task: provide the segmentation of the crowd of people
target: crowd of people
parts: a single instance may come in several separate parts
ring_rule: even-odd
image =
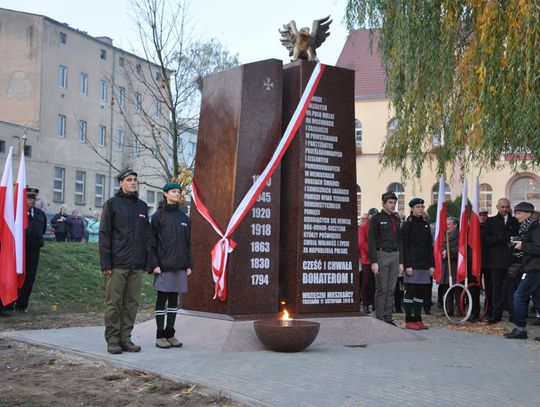
[[[54,231],[56,242],[82,242],[97,243],[99,235],[100,215],[98,211],[94,211],[92,219],[88,220],[80,215],[79,209],[73,209],[70,216],[67,213],[67,206],[61,206],[59,211],[51,220],[51,225]]]
[[[433,245],[434,223],[430,224],[423,198],[414,198],[409,203],[410,215],[403,220],[395,211],[397,196],[390,191],[382,195],[382,210],[372,208],[360,218],[358,233],[358,245],[362,273],[360,294],[363,313],[375,313],[376,318],[396,326],[392,314],[405,311],[405,328],[413,330],[429,329],[422,321],[422,311],[426,314],[431,314],[433,279],[435,264]],[[512,209],[508,199],[502,197],[497,203],[497,214],[489,218],[487,210],[481,210],[479,215],[482,253],[482,274],[479,282],[472,274],[470,264],[468,268],[468,288],[471,298],[469,322],[479,322],[483,310],[487,316],[487,324],[496,324],[502,321],[505,311],[509,321],[516,323],[516,328],[505,336],[511,339],[527,339],[526,323],[528,306],[532,303],[532,325],[540,325],[540,230],[539,215],[532,204],[523,201]],[[462,290],[457,287],[450,289],[450,282],[456,283],[456,275],[458,259],[459,219],[448,217],[442,252],[443,262],[442,276],[438,282],[437,305],[450,316],[461,313],[464,308]],[[485,309],[481,309],[480,297],[483,287],[485,295]],[[442,303],[446,293],[446,304]]]

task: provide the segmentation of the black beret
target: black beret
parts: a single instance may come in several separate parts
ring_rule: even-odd
[[[419,204],[423,204],[425,203],[423,199],[421,198],[415,197],[409,201],[409,207],[414,207],[414,206]]]
[[[132,169],[128,167],[124,169],[117,175],[118,182],[124,179],[126,177],[130,175],[138,176],[137,175],[137,173]]]

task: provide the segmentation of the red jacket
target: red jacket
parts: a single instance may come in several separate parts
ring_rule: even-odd
[[[362,225],[358,227],[358,245],[360,257],[361,264],[370,264],[368,256],[368,240],[369,220],[366,220]]]

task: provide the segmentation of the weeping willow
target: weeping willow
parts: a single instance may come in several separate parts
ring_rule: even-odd
[[[435,163],[439,173],[456,164],[465,170],[471,163],[486,168],[495,168],[501,164],[501,154],[511,158],[510,164],[514,170],[521,168],[535,169],[540,163],[540,0],[348,0],[346,18],[349,29],[368,27],[378,30],[379,51],[387,77],[387,92],[398,123],[396,130],[386,140],[380,153],[383,166],[398,169],[406,176],[410,174],[419,176],[425,165]]]

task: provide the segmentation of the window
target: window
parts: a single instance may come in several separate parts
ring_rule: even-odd
[[[119,94],[118,98],[119,104],[120,107],[124,107],[125,93],[125,89],[124,87],[120,87],[119,90]]]
[[[83,171],[76,170],[75,173],[75,204],[81,205],[85,204],[85,183],[86,173]]]
[[[157,82],[161,81],[161,74],[160,72],[156,72],[155,77],[156,81],[159,81]]]
[[[148,208],[148,213],[152,213],[155,206],[155,191],[152,191],[148,190],[147,193],[147,203],[149,210]]]
[[[534,205],[536,209],[540,208],[540,182],[537,177],[529,176],[522,176],[517,179],[513,181],[510,187],[510,192],[509,196],[511,203],[512,208],[517,204],[523,201],[526,201]]]
[[[24,153],[25,157],[31,158],[32,150],[32,146],[26,145],[24,147]]]
[[[488,184],[483,184],[479,185],[479,209],[482,210],[487,210],[489,214],[490,212],[491,214],[492,202],[492,187]]]
[[[435,148],[436,148],[444,146],[444,132],[441,128],[441,130],[435,133],[432,138],[432,147]]]
[[[100,101],[105,102],[106,102],[107,98],[107,85],[106,81],[102,80],[100,82]]]
[[[120,67],[124,67],[125,63],[125,61],[124,57],[120,56],[119,57],[119,65]]]
[[[124,131],[119,129],[117,133],[117,150],[120,151],[122,150],[124,143]]]
[[[114,181],[114,194],[116,194],[120,189],[120,185],[118,180],[115,176]]]
[[[432,191],[432,204],[436,205],[438,202],[438,197],[439,183],[437,183],[433,186]],[[450,200],[451,198],[451,191],[449,186],[446,182],[445,185],[445,202]]]
[[[136,93],[135,96],[135,112],[139,113],[141,111],[142,97],[140,93]]]
[[[67,77],[68,71],[67,67],[60,65],[58,71],[58,83],[59,87],[63,89],[67,88]]]
[[[136,70],[137,74],[141,74],[142,73],[142,69],[141,64],[136,64]]]
[[[398,198],[396,206],[395,211],[399,213],[404,213],[405,207],[404,199],[405,195],[404,187],[399,183],[393,183],[388,186],[387,191],[388,192],[393,192],[397,197]]]
[[[398,120],[395,118],[394,118],[390,120],[387,125],[387,137],[390,138],[394,136],[397,130],[398,126]]]
[[[5,151],[5,142],[4,140],[0,140],[0,152],[4,153]]]
[[[99,136],[98,143],[99,147],[104,147],[106,143],[106,127],[104,126],[99,126]]]
[[[88,95],[88,75],[84,73],[81,73],[80,78],[80,94],[86,96]]]
[[[105,175],[100,174],[96,174],[95,191],[95,201],[94,205],[97,207],[101,207],[103,206],[104,198],[104,193]]]
[[[155,116],[158,120],[161,116],[161,104],[159,100],[155,100]]]
[[[196,143],[194,142],[189,142],[188,145],[188,150],[189,154],[193,157],[196,155]]]
[[[64,189],[65,173],[65,169],[61,167],[54,167],[53,193],[53,201],[61,203],[64,202]]]
[[[65,137],[66,133],[66,116],[62,115],[58,115],[57,124],[57,135],[61,137]]]
[[[100,52],[100,57],[102,60],[106,60],[107,56],[107,51],[105,49],[101,49]]]
[[[355,143],[357,152],[361,152],[362,146],[362,124],[360,120],[355,120]]]
[[[65,32],[59,32],[59,43],[64,44],[68,43],[67,42],[67,36]]]
[[[136,156],[137,155],[139,154],[141,149],[141,145],[139,140],[135,135],[134,137],[133,152]]]
[[[86,141],[87,129],[87,122],[83,120],[80,120],[79,125],[79,140],[80,142],[84,142]]]
[[[360,218],[362,213],[361,208],[361,199],[362,195],[361,188],[359,185],[356,185],[357,204],[357,216],[359,220]]]

